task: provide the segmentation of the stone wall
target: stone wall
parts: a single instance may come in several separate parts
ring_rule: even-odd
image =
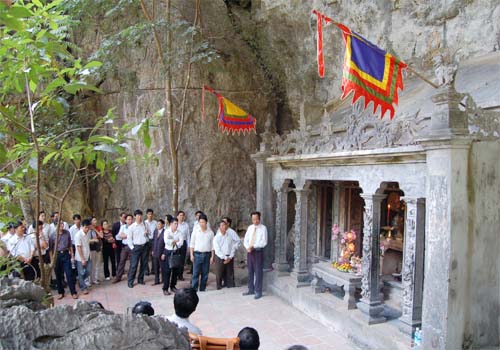
[[[468,349],[475,349],[490,346],[500,346],[500,257],[499,253],[500,249],[499,227],[500,217],[500,164],[497,157],[500,152],[500,142],[478,142],[473,144],[470,156],[470,187],[469,198],[470,218],[469,243],[470,268],[468,281],[464,281],[469,289],[468,319],[466,325],[466,333],[464,337],[464,346]]]

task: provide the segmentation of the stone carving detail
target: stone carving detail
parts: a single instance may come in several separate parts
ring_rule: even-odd
[[[282,216],[282,205],[283,191],[280,189],[276,191],[276,200],[275,223],[275,228],[276,232],[275,243],[275,252],[278,263],[282,263],[282,251],[286,248],[282,246],[282,236],[286,234],[286,226],[284,232],[281,224]]]
[[[301,228],[302,224],[301,220],[302,216],[301,214],[302,208],[301,209],[302,203],[301,196],[304,194],[300,191],[296,191],[297,201],[295,207],[295,227],[294,258],[294,269],[299,270],[301,266],[302,252],[301,253],[302,243],[301,244],[302,239]]]
[[[391,121],[387,119],[380,119],[364,111],[362,103],[358,102],[352,106],[352,111],[344,117],[344,123],[345,129],[334,130],[332,124],[331,117],[325,112],[318,130],[314,132],[311,126],[306,126],[304,120],[300,124],[300,128],[282,136],[277,135],[272,138],[271,149],[273,153],[279,156],[321,153],[329,153],[337,151],[343,151],[390,147],[415,144],[417,135],[428,125],[423,121],[430,119],[420,115],[419,109],[413,114],[403,114]]]
[[[363,242],[362,273],[362,291],[361,293],[363,298],[369,300],[371,295],[369,279],[369,272],[371,268],[372,252],[372,245],[373,223],[373,203],[371,200],[365,199],[365,204],[364,213]]]
[[[416,224],[415,219],[416,215],[415,208],[408,211],[406,224],[405,237],[405,246],[406,244],[403,269],[402,274],[403,293],[402,308],[402,315],[405,316],[411,317],[413,305],[413,290],[412,286],[414,283],[415,259],[416,235]]]
[[[468,117],[469,133],[477,137],[489,137],[500,138],[500,112],[484,110],[478,106],[476,104],[474,100],[470,94],[465,94],[465,98],[462,102],[461,107],[465,106]]]

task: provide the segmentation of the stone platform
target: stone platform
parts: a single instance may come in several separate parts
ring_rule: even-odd
[[[387,307],[383,315],[390,320],[382,324],[368,325],[361,312],[356,309],[348,310],[344,301],[329,293],[315,293],[313,288],[307,287],[297,288],[297,281],[289,276],[278,277],[276,270],[265,274],[265,283],[267,290],[277,296],[297,309],[314,318],[333,332],[341,333],[361,349],[372,350],[409,350],[411,346],[411,338],[407,335],[400,332],[399,328],[400,322],[394,318],[393,310]]]

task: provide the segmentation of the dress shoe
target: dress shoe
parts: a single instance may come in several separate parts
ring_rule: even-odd
[[[172,293],[176,293],[177,289],[176,287],[171,287],[170,289]]]
[[[158,285],[161,283],[159,282],[155,282],[151,284],[153,286]]]
[[[128,287],[131,288],[135,287],[134,286],[134,284],[132,283],[128,283]]]
[[[166,296],[171,295],[171,293],[167,290],[163,290],[163,294]]]
[[[253,295],[256,293],[248,291],[241,294],[244,296]]]
[[[78,299],[78,294],[72,294],[72,298],[74,299]]]
[[[63,294],[59,294],[57,298],[58,300],[59,298],[59,300],[64,298],[65,294],[64,296],[64,292]]]
[[[113,284],[117,283],[121,281],[121,279],[117,279],[115,278],[112,282]]]
[[[138,284],[145,285],[145,282],[143,281],[138,281]]]
[[[254,299],[257,300],[261,298],[262,296],[262,294],[255,294]]]
[[[150,272],[145,272],[145,275],[148,276],[150,275]]]

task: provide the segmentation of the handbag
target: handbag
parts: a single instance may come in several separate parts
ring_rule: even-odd
[[[182,256],[179,251],[179,249],[175,249],[169,257],[168,264],[169,262],[169,267],[172,269],[176,269],[181,267],[182,265]]]

